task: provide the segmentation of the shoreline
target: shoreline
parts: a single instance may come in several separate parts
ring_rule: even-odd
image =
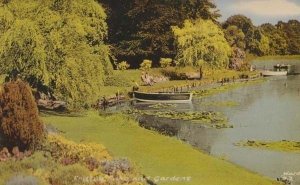
[[[186,184],[193,184],[197,185],[202,184],[212,185],[227,184],[238,185],[242,184],[246,185],[261,184],[279,184],[273,180],[253,172],[221,159],[208,155],[201,151],[173,137],[164,136],[156,132],[145,129],[141,127],[133,120],[124,115],[115,115],[106,117],[102,117],[94,112],[89,112],[87,116],[74,118],[70,117],[51,116],[43,117],[44,121],[53,125],[59,129],[65,132],[64,136],[77,142],[83,141],[95,142],[103,144],[115,157],[127,157],[131,160],[138,166],[142,173],[152,177],[174,177],[172,176],[183,177],[189,176],[193,179]],[[185,184],[182,182],[178,183],[174,182],[161,182],[158,184]]]

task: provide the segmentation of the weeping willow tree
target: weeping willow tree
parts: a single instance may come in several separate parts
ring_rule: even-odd
[[[24,80],[28,81],[33,88],[46,93],[50,93],[58,99],[67,101],[71,107],[76,107],[91,103],[95,101],[104,83],[105,76],[111,73],[112,69],[110,61],[110,51],[108,46],[104,42],[107,36],[107,32],[106,15],[103,7],[93,0],[12,0],[8,1],[0,1],[0,74],[8,74],[11,79],[17,75]]]
[[[211,67],[222,68],[227,67],[229,62],[229,58],[232,52],[231,48],[225,38],[222,30],[215,24],[210,20],[203,20],[199,19],[194,21],[190,20],[185,20],[183,28],[175,27],[172,28],[174,35],[176,39],[177,47],[177,63],[182,66],[192,66],[207,65]]]

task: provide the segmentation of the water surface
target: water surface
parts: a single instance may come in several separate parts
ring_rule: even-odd
[[[300,172],[300,154],[259,149],[235,146],[234,143],[246,140],[259,140],[274,141],[287,140],[300,141],[300,75],[293,76],[270,78],[265,82],[233,90],[206,98],[200,99],[194,98],[192,105],[179,105],[175,108],[170,108],[180,111],[201,111],[205,110],[220,111],[226,114],[234,128],[230,129],[222,129],[206,128],[201,125],[192,123],[185,121],[176,121],[158,118],[150,118],[151,121],[142,121],[144,126],[150,126],[170,130],[172,134],[198,148],[214,156],[221,157],[247,169],[275,179],[280,176],[285,172]],[[300,61],[286,61],[273,60],[275,61],[254,62],[258,68],[270,68],[277,63],[292,64],[297,66],[296,70],[300,72]],[[207,102],[230,101],[236,101],[240,105],[231,107],[203,106],[202,103]],[[137,108],[147,109],[147,105],[137,105]],[[294,184],[300,184],[298,181]]]

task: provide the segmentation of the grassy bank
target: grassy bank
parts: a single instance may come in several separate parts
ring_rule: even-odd
[[[281,141],[274,142],[260,141],[250,141],[242,142],[235,144],[238,146],[243,146],[248,147],[259,148],[263,149],[279,151],[288,152],[295,152],[300,153],[300,142],[292,141],[288,141],[285,140]]]
[[[200,97],[204,97],[211,96],[213,95],[222,93],[227,91],[232,90],[243,87],[251,85],[255,85],[267,81],[264,79],[254,79],[256,80],[248,81],[238,82],[225,84],[223,85],[212,88],[201,90],[193,91],[194,95]]]
[[[300,55],[277,55],[273,56],[265,56],[261,57],[253,56],[249,56],[247,59],[247,61],[251,62],[252,61],[260,61],[264,62],[270,60],[270,61],[273,60],[300,60]]]
[[[157,184],[179,184],[210,185],[261,185],[276,184],[276,183],[264,177],[247,171],[228,162],[209,156],[174,138],[163,136],[155,132],[144,129],[140,127],[133,121],[126,117],[120,115],[116,115],[111,117],[100,117],[95,113],[90,112],[87,116],[79,117],[69,117],[49,116],[43,117],[44,122],[52,124],[60,130],[65,132],[65,136],[70,139],[74,140],[78,142],[82,141],[95,142],[104,144],[115,157],[127,157],[139,166],[141,172],[152,177],[151,180],[158,180],[158,177],[191,177],[191,181],[172,182],[162,179]]]
[[[175,80],[157,83],[152,86],[140,86],[140,91],[151,92],[166,90],[171,89],[175,87],[179,88],[193,85],[200,86],[209,84],[214,83],[219,81],[223,78],[235,79],[239,79],[241,75],[255,76],[258,73],[253,72],[228,70],[227,69],[219,70],[204,70],[204,78],[201,80]],[[141,77],[143,71],[139,70],[127,70],[123,71],[114,71],[115,75],[116,75],[121,79],[126,79],[132,83],[131,87],[109,86],[103,86],[101,93],[102,96],[115,95],[115,93],[119,91],[125,94],[131,91],[133,86],[135,82],[141,85],[142,84]],[[162,69],[158,68],[152,69],[147,72],[151,75],[162,75]],[[180,69],[171,68],[170,70],[174,71],[178,70],[182,72],[194,72],[198,69],[188,68],[184,68]]]

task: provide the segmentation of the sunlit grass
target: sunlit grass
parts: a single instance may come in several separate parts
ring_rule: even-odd
[[[264,62],[274,60],[300,60],[300,55],[278,55],[274,56],[268,56],[258,57],[253,60],[258,61]]]
[[[192,177],[191,182],[156,182],[159,184],[177,184],[206,185],[221,185],[225,184],[236,185],[249,185],[258,184],[262,185],[277,184],[275,182],[256,174],[252,173],[223,160],[214,158],[199,151],[187,144],[182,142],[175,138],[163,136],[155,132],[144,129],[138,126],[136,122],[125,116],[121,115],[116,115],[109,117],[100,117],[96,112],[90,112],[87,116],[79,117],[69,117],[51,116],[43,117],[44,121],[55,126],[60,130],[65,132],[65,136],[70,139],[77,141],[96,142],[105,145],[112,154],[117,157],[127,157],[131,160],[136,163],[142,173],[153,178],[158,177]]]

